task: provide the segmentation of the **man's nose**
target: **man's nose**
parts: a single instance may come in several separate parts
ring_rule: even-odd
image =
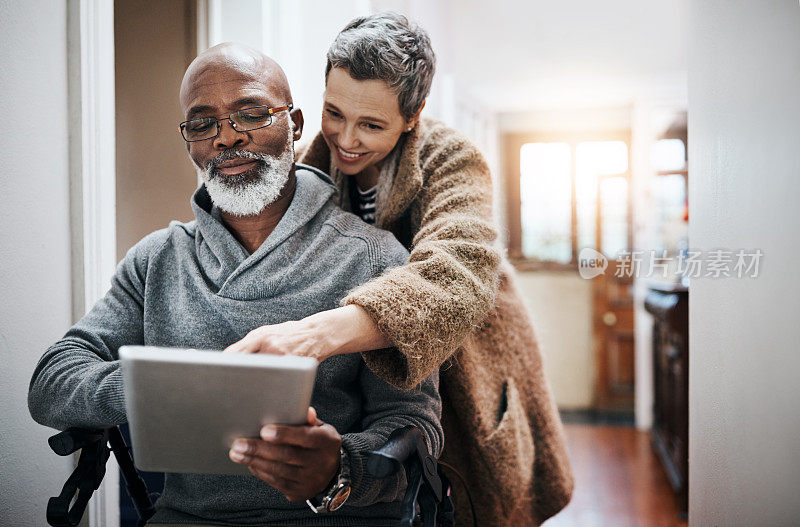
[[[219,122],[219,133],[214,139],[214,147],[217,149],[223,150],[244,145],[249,139],[248,134],[237,132],[229,120],[226,119]]]

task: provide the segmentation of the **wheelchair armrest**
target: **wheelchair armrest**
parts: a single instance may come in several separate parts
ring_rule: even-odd
[[[384,445],[376,451],[372,451],[367,461],[367,471],[376,478],[382,479],[397,472],[401,466],[408,466],[413,463],[418,462],[425,482],[429,484],[437,499],[441,500],[442,486],[438,471],[438,466],[435,457],[430,454],[421,432],[418,428],[409,425],[393,431]]]
[[[392,432],[385,444],[375,451],[371,451],[367,463],[367,472],[375,478],[382,479],[395,474],[404,466],[407,483],[406,494],[402,500],[400,525],[411,527],[415,517],[415,506],[418,500],[425,526],[433,525],[437,522],[442,525],[453,525],[453,508],[449,493],[449,481],[440,473],[436,458],[430,454],[421,431],[413,426],[406,426]]]

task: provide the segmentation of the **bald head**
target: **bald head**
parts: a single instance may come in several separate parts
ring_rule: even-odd
[[[181,124],[182,134],[188,129],[206,137],[187,141],[186,148],[205,184],[212,201],[223,211],[238,216],[258,215],[282,196],[290,196],[294,187],[294,142],[302,136],[303,116],[299,108],[294,108],[286,76],[278,64],[260,52],[242,45],[226,43],[214,47],[200,54],[189,66],[181,84],[180,101],[186,122]]]
[[[180,89],[180,104],[186,116],[191,109],[192,105],[197,99],[210,90],[230,90],[242,84],[245,89],[260,89],[267,93],[271,98],[275,98],[275,104],[280,106],[292,104],[291,93],[286,76],[279,64],[261,52],[241,44],[229,43],[222,43],[203,52],[194,59],[185,72]]]

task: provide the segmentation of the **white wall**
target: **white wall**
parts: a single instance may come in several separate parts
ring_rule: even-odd
[[[70,279],[69,180],[67,95],[67,20],[66,3],[37,0],[22,2],[0,0],[0,108],[4,121],[3,168],[0,172],[0,187],[3,191],[0,213],[0,269],[2,273],[2,301],[0,305],[0,416],[0,526],[46,526],[45,511],[48,496],[58,494],[71,468],[71,458],[59,458],[50,451],[46,441],[52,430],[39,426],[29,416],[26,400],[28,385],[35,364],[47,346],[62,336],[71,323]]]
[[[692,51],[689,73],[690,241],[699,248],[761,249],[764,253],[762,272],[757,279],[693,280],[690,295],[690,525],[795,526],[800,518],[800,413],[797,406],[800,401],[800,354],[797,349],[800,338],[800,275],[797,270],[800,259],[800,147],[800,6],[796,0],[753,2],[746,0],[700,0],[692,3],[690,41]]]

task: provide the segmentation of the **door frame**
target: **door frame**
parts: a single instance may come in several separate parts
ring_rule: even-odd
[[[73,322],[79,320],[107,291],[116,266],[116,206],[114,27],[114,3],[106,0],[69,0],[67,4],[68,70],[69,151],[72,315]],[[93,527],[119,526],[119,473],[116,461],[112,455],[107,462],[106,476],[89,503],[88,512],[81,524]]]

